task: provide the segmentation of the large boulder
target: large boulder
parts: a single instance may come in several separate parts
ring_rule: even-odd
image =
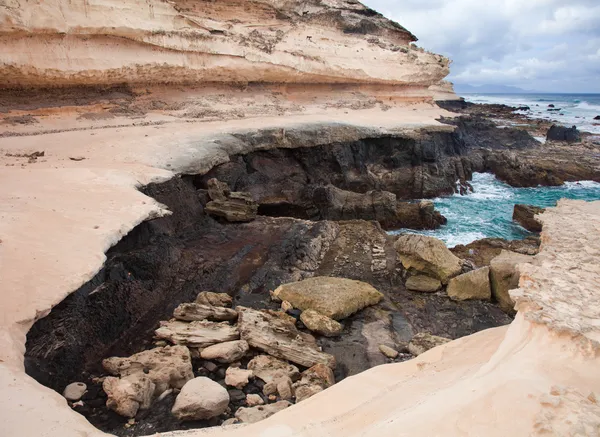
[[[418,333],[413,337],[408,346],[409,352],[414,355],[417,356],[428,351],[429,350],[441,345],[446,344],[452,340],[446,338],[432,335],[428,333]]]
[[[198,420],[209,419],[223,414],[226,410],[230,401],[229,395],[226,389],[219,384],[206,377],[197,377],[186,384],[182,389],[175,401],[172,412],[179,420]]]
[[[282,410],[283,410],[293,405],[288,401],[283,400],[272,404],[255,406],[250,408],[240,408],[235,412],[235,417],[243,423],[255,423],[263,420]]]
[[[239,339],[239,332],[236,327],[230,325],[226,322],[219,323],[207,321],[195,321],[190,323],[174,320],[160,322],[160,328],[155,331],[156,338],[167,340],[174,344],[184,345],[191,347],[204,348],[215,344]]]
[[[377,304],[383,298],[382,294],[369,284],[354,280],[330,277],[315,277],[298,282],[285,284],[274,290],[274,296],[284,301],[290,302],[294,307],[304,311],[311,309],[334,320],[340,320],[368,306]]]
[[[106,407],[125,417],[132,418],[136,416],[137,412],[141,409],[146,409],[150,407],[155,391],[155,385],[150,378],[142,373],[138,373],[120,377],[108,377],[103,380],[103,389],[107,396]]]
[[[435,292],[441,289],[442,285],[440,280],[423,275],[415,275],[408,278],[405,285],[407,290],[421,292]]]
[[[450,298],[457,301],[472,300],[491,300],[491,292],[489,276],[490,267],[485,267],[461,275],[451,279],[448,284],[447,289],[447,293]]]
[[[490,278],[492,294],[499,304],[501,309],[508,313],[514,313],[514,302],[509,294],[509,290],[518,288],[520,275],[517,266],[519,264],[528,263],[532,261],[533,257],[509,251],[503,250],[500,255],[493,259],[490,264]]]
[[[462,269],[462,265],[461,260],[452,253],[441,240],[431,237],[413,234],[406,234],[400,236],[395,244],[395,248],[402,263],[405,269],[425,274],[439,279],[443,284],[447,284],[451,278],[461,273]]]
[[[183,303],[176,308],[173,315],[177,320],[188,321],[200,321],[204,320],[217,321],[228,321],[237,319],[238,314],[235,310],[218,306],[214,306],[195,303]]]
[[[310,367],[321,362],[335,369],[335,358],[331,355],[321,352],[313,336],[299,331],[295,325],[295,319],[283,313],[263,310],[261,311],[243,307],[238,307],[239,315],[238,324],[241,338],[247,341],[250,346],[263,351],[275,357],[287,360],[305,367]]]
[[[248,343],[244,340],[238,340],[236,341],[226,342],[213,345],[201,350],[200,355],[203,359],[210,360],[215,360],[221,363],[232,363],[238,361],[248,353],[249,349]]]
[[[519,224],[524,228],[532,232],[542,232],[542,223],[534,217],[537,215],[542,214],[546,209],[530,205],[520,204],[516,204],[514,207],[512,219]]]
[[[102,364],[104,368],[109,374],[123,377],[133,375],[146,375],[153,383],[155,387],[155,395],[157,396],[161,394],[169,388],[180,389],[190,380],[194,378],[191,360],[190,352],[188,348],[183,346],[169,346],[161,348],[156,348],[144,351],[125,358],[119,357],[114,357],[103,360]]]
[[[581,141],[581,137],[579,132],[576,126],[573,126],[570,128],[564,126],[556,125],[552,125],[549,129],[546,136],[547,140],[551,141],[572,142],[577,142]]]
[[[343,325],[336,321],[319,313],[315,310],[309,309],[301,313],[300,319],[309,330],[315,333],[328,337],[340,336],[343,330]]]

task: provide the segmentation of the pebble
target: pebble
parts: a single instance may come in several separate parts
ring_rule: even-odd
[[[70,401],[78,401],[82,398],[85,393],[87,389],[87,385],[81,382],[75,382],[68,385],[63,392],[63,396]]]

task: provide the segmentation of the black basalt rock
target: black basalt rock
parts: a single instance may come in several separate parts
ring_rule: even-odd
[[[581,137],[579,132],[576,126],[573,126],[570,128],[564,126],[556,125],[552,125],[547,133],[547,140],[554,141],[577,142],[581,141]]]

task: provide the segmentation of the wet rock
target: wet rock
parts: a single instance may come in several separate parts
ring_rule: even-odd
[[[380,345],[379,348],[382,354],[386,356],[387,358],[394,359],[398,357],[399,353],[398,351],[392,348],[385,345]]]
[[[231,307],[233,301],[232,297],[225,293],[217,293],[204,291],[199,293],[195,301],[195,302],[199,304],[212,306],[217,307]]]
[[[300,377],[300,373],[297,367],[279,359],[266,355],[259,355],[251,360],[248,364],[248,369],[253,371],[254,375],[266,383],[274,382],[283,377],[288,377],[294,381]]]
[[[237,312],[231,309],[218,306],[218,307],[195,303],[183,303],[176,308],[173,315],[177,320],[186,321],[200,321],[204,320],[217,321],[229,321],[237,319]]]
[[[248,394],[246,397],[246,404],[248,407],[252,407],[262,405],[265,403],[263,399],[260,395],[256,394]]]
[[[399,236],[395,244],[395,248],[402,263],[405,269],[422,273],[439,279],[443,284],[447,284],[451,278],[461,273],[462,269],[462,264],[459,258],[452,254],[441,240],[431,237],[421,235],[409,234]]]
[[[447,293],[450,298],[457,301],[472,300],[491,300],[491,292],[489,276],[490,267],[485,267],[480,269],[469,272],[456,277],[450,280],[447,287]]]
[[[227,390],[217,383],[206,377],[198,377],[188,382],[182,389],[175,401],[172,412],[179,420],[196,420],[209,419],[223,414],[226,410],[230,401],[230,398]]]
[[[155,396],[159,395],[169,388],[181,389],[186,383],[194,377],[189,348],[182,346],[170,346],[162,348],[156,348],[144,351],[126,358],[114,357],[103,360],[102,364],[105,370],[112,375],[123,377],[133,375],[145,375],[154,383],[156,391]]]
[[[302,373],[302,378],[297,382],[293,386],[296,398],[296,402],[300,402],[314,395],[335,384],[335,379],[332,370],[326,366],[319,364],[310,368]]]
[[[546,136],[547,140],[552,141],[577,142],[581,142],[581,137],[579,132],[576,126],[572,126],[570,129],[564,126],[552,125],[548,131]]]
[[[242,339],[247,341],[250,346],[263,351],[275,357],[282,358],[306,367],[319,363],[323,363],[335,369],[335,358],[331,355],[321,352],[318,347],[315,340],[311,335],[298,331],[294,322],[290,321],[288,316],[283,313],[279,313],[264,311],[259,311],[243,307],[238,307],[239,315],[238,325]]]
[[[80,382],[75,382],[70,384],[65,388],[63,392],[63,396],[70,401],[78,401],[82,398],[85,393],[87,389],[87,384]]]
[[[241,408],[236,411],[235,416],[238,419],[243,423],[255,423],[265,419],[280,411],[281,411],[293,405],[289,402],[284,400],[273,404],[256,406],[251,408]]]
[[[239,332],[237,328],[225,322],[220,323],[205,321],[196,321],[188,323],[174,320],[162,322],[160,328],[155,331],[156,337],[167,340],[172,343],[192,347],[204,348],[215,344],[239,339]]]
[[[106,407],[125,417],[134,418],[139,409],[146,409],[150,407],[155,390],[155,386],[149,377],[143,374],[136,373],[121,378],[113,377],[106,377],[103,383],[103,389],[107,396]]]
[[[331,277],[315,277],[298,282],[285,284],[276,289],[274,294],[280,298],[289,301],[294,307],[304,311],[311,309],[334,320],[340,320],[368,306],[377,304],[384,296],[368,283],[348,279]]]
[[[534,217],[545,212],[544,208],[537,207],[532,205],[516,204],[514,207],[512,219],[526,229],[532,232],[542,232],[542,223]]]
[[[420,333],[415,335],[408,345],[409,352],[416,356],[420,355],[431,349],[436,347],[447,343],[452,340],[446,338],[432,335],[428,333]]]
[[[519,264],[532,262],[533,257],[503,250],[500,255],[492,260],[490,264],[490,278],[492,294],[498,302],[501,309],[510,314],[514,313],[514,302],[509,294],[509,290],[518,288],[520,275],[517,266]]]
[[[229,367],[226,371],[225,383],[230,386],[241,389],[248,385],[249,381],[253,376],[252,370],[246,370],[235,367]]]
[[[200,352],[200,356],[204,359],[209,360],[215,360],[221,363],[232,363],[241,359],[249,352],[249,344],[244,340],[236,340],[238,341],[233,341],[216,344],[208,347],[204,349]]]
[[[400,227],[418,230],[429,229],[437,229],[442,225],[447,223],[447,219],[438,211],[436,210],[433,202],[428,200],[424,200],[418,203],[408,202],[398,202],[396,212],[400,226]]]
[[[339,336],[343,332],[343,327],[340,323],[313,310],[309,309],[301,313],[300,319],[309,330],[313,332],[324,336],[331,337]]]
[[[423,275],[416,275],[408,278],[405,285],[407,290],[421,292],[435,292],[441,289],[442,287],[440,280]]]

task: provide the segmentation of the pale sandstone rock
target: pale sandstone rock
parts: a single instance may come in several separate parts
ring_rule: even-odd
[[[290,302],[286,301],[282,301],[281,306],[281,311],[286,312],[294,309],[293,305]]]
[[[410,353],[416,356],[423,354],[429,350],[441,345],[446,344],[452,340],[446,338],[432,335],[428,333],[419,333],[414,336],[408,345],[408,349]]]
[[[457,301],[472,300],[470,299],[491,300],[491,292],[489,275],[490,269],[489,267],[484,267],[458,276],[450,280],[447,287],[447,293],[450,298]]]
[[[253,371],[254,375],[262,380],[266,383],[274,382],[283,377],[288,377],[294,381],[300,377],[300,373],[297,367],[277,358],[267,355],[259,355],[252,359],[248,364],[248,369]]]
[[[301,313],[300,319],[309,330],[318,334],[329,337],[340,336],[343,330],[343,325],[336,321],[319,313],[315,310],[309,309]]]
[[[303,366],[308,367],[318,363],[323,363],[335,369],[335,358],[331,355],[321,352],[318,347],[315,340],[311,335],[300,332],[284,313],[278,314],[266,311],[259,311],[243,307],[238,307],[239,315],[238,325],[242,339],[247,341],[250,346],[263,351],[275,357],[282,358]]]
[[[302,378],[297,382],[293,386],[295,392],[296,402],[300,402],[314,395],[335,384],[335,379],[331,369],[321,364],[317,364],[302,373]]]
[[[293,383],[289,377],[281,377],[277,382],[277,392],[282,400],[293,400],[294,394]]]
[[[442,288],[441,280],[422,275],[416,275],[408,278],[405,285],[407,289],[411,291],[426,292],[436,292]]]
[[[120,378],[114,377],[106,377],[103,383],[103,389],[108,396],[106,406],[120,415],[125,417],[134,418],[139,409],[146,409],[150,407],[155,391],[155,385],[149,377],[143,374],[135,373]]]
[[[345,318],[358,311],[368,306],[377,304],[384,296],[370,285],[363,282],[343,278],[325,277],[314,277],[298,282],[285,284],[276,289],[273,293],[279,298],[290,302],[294,307],[304,311],[311,309],[332,319],[339,320]]]
[[[255,423],[263,420],[293,405],[287,401],[283,400],[273,404],[257,406],[250,408],[240,408],[235,412],[235,417],[244,423]]]
[[[248,407],[252,407],[262,405],[265,403],[263,399],[260,395],[256,394],[247,394],[246,399],[246,404]]]
[[[533,262],[533,257],[513,252],[503,250],[500,255],[493,259],[490,264],[490,278],[492,294],[499,304],[502,310],[509,313],[514,313],[514,302],[509,294],[509,290],[518,288],[520,275],[517,265],[521,264]]]
[[[227,385],[232,386],[238,389],[241,389],[247,385],[249,381],[253,376],[252,370],[247,370],[241,369],[237,367],[229,367],[226,371],[225,382]]]
[[[182,346],[170,346],[162,348],[156,348],[144,351],[125,358],[117,357],[113,357],[103,360],[102,364],[105,370],[109,373],[116,376],[145,375],[152,381],[155,386],[155,396],[159,395],[169,388],[181,389],[186,383],[194,377],[189,348]]]
[[[210,215],[223,218],[230,222],[246,222],[254,220],[256,218],[258,211],[258,204],[252,197],[251,193],[237,192],[232,192],[226,200],[214,200],[209,202],[205,208],[206,213]]]
[[[217,321],[229,321],[237,319],[238,315],[236,311],[231,309],[217,306],[212,306],[195,303],[185,303],[178,306],[175,310],[173,316],[175,319],[183,321],[200,321],[204,320]]]
[[[400,235],[395,244],[395,248],[402,263],[405,269],[422,273],[439,279],[443,284],[447,284],[451,278],[461,273],[462,269],[462,265],[460,259],[450,252],[446,246],[442,241],[435,238],[421,235],[411,234]]]
[[[196,321],[188,323],[180,321],[173,320],[169,321],[164,321],[160,323],[160,328],[155,331],[156,337],[167,340],[173,344],[184,345],[189,347],[204,348],[215,344],[239,339],[239,332],[237,327],[229,325],[226,321],[220,323],[205,321]]]
[[[200,356],[204,359],[209,360],[215,360],[222,363],[232,363],[238,361],[248,353],[249,349],[248,343],[244,340],[235,340],[237,341],[226,342],[207,347],[200,352]]]
[[[230,399],[227,390],[217,383],[206,377],[197,377],[186,384],[176,398],[175,403],[172,409],[172,414],[176,416],[179,420],[199,420],[212,418],[224,413],[228,406]]]
[[[387,358],[394,359],[399,355],[398,351],[388,346],[384,345],[380,345],[379,348],[382,354],[386,356]]]
[[[231,307],[233,302],[232,297],[225,293],[217,293],[204,291],[199,293],[195,301],[195,303],[217,307]]]
[[[63,396],[70,401],[79,401],[85,393],[87,389],[87,384],[80,382],[75,382],[66,386],[63,392]]]

